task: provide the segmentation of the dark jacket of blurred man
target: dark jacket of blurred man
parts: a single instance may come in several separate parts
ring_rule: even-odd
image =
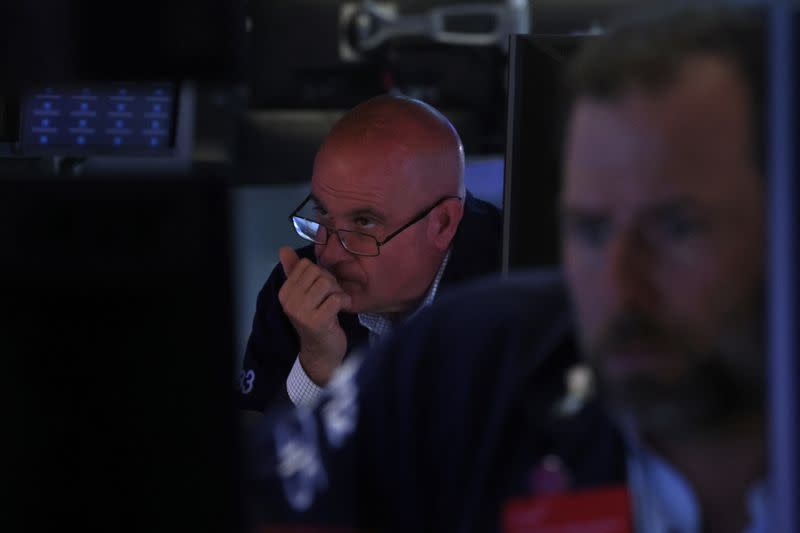
[[[298,234],[315,245],[295,251],[287,247],[280,249],[280,265],[276,266],[258,297],[252,331],[246,349],[240,380],[240,407],[261,412],[274,402],[312,403],[351,349],[375,340],[434,300],[439,290],[499,270],[502,224],[500,212],[492,205],[473,197],[464,188],[464,154],[461,140],[451,123],[435,109],[419,101],[382,95],[361,104],[344,115],[331,130],[315,158],[310,195],[289,217]]]
[[[591,42],[572,65],[573,102],[567,123],[561,203],[564,280],[543,277],[486,284],[446,298],[365,359],[358,373],[347,365],[316,410],[297,410],[261,428],[255,472],[265,510],[257,521],[274,524],[297,523],[361,531],[583,531],[668,533],[770,531],[764,444],[764,340],[762,336],[764,265],[764,186],[759,160],[763,38],[757,21],[735,12],[695,11],[639,19]]]

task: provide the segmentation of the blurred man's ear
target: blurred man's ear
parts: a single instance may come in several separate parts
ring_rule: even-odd
[[[460,222],[463,216],[464,209],[463,202],[457,199],[448,199],[434,209],[430,215],[430,222],[428,228],[428,237],[435,247],[442,251],[447,250],[458,228]]]

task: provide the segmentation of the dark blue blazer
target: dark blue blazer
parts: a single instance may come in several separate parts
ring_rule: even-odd
[[[300,346],[297,334],[283,310],[278,299],[278,293],[286,278],[283,268],[278,263],[259,293],[251,332],[246,348],[240,382],[239,405],[242,409],[263,411],[267,406],[289,403],[285,382],[299,352]],[[496,207],[467,193],[463,217],[453,241],[451,256],[440,284],[439,290],[444,293],[462,283],[500,270],[501,261],[502,215]],[[339,319],[348,341],[348,353],[368,341],[368,331],[358,322],[357,315],[349,313],[340,313]],[[297,250],[299,256],[315,261],[313,246],[308,246]]]
[[[590,399],[575,413],[566,417],[556,411],[566,392],[566,372],[579,362],[567,298],[558,275],[540,274],[501,281],[485,281],[443,297],[369,353],[353,379],[332,385],[315,411],[301,410],[275,412],[255,431],[249,466],[249,493],[256,498],[252,516],[256,524],[320,526],[325,530],[499,532],[503,507],[512,498],[531,494],[530,475],[546,456],[560,457],[572,489],[621,484],[626,479],[623,439],[598,399]]]

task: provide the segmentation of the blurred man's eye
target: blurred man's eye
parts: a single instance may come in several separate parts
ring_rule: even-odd
[[[705,226],[700,219],[690,215],[676,214],[663,217],[656,222],[655,229],[657,238],[663,239],[664,241],[675,242],[683,241],[694,237],[701,233]]]
[[[603,218],[597,217],[580,217],[567,221],[567,238],[581,245],[592,247],[598,247],[604,244],[608,237],[610,226],[609,222]]]

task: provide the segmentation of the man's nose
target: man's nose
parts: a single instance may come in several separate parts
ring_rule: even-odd
[[[319,263],[325,265],[334,265],[348,260],[352,258],[352,254],[344,248],[339,237],[338,233],[330,232],[326,245],[316,245],[315,252]]]
[[[617,236],[610,241],[607,249],[604,280],[606,297],[609,304],[618,311],[639,310],[644,311],[658,304],[658,293],[654,278],[652,254],[644,240],[637,233],[627,232]]]

